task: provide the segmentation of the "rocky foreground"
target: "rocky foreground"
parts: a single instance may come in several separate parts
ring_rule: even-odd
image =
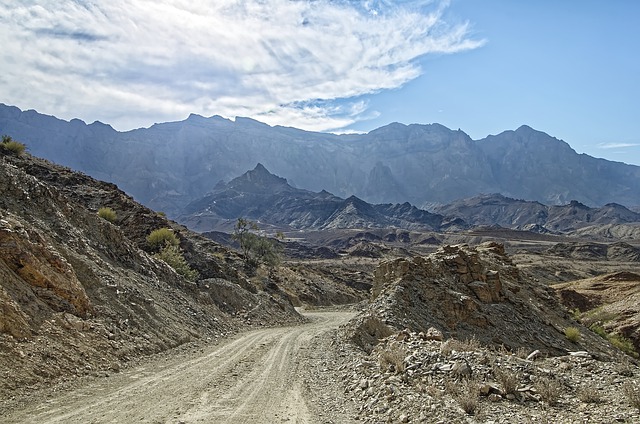
[[[343,337],[358,347],[340,367],[346,395],[355,402],[359,410],[354,420],[369,423],[392,422],[411,422],[440,423],[464,422],[521,423],[525,422],[574,423],[640,422],[640,371],[633,347],[625,353],[608,343],[625,337],[615,332],[598,334],[577,322],[561,303],[561,296],[552,288],[520,272],[500,244],[490,242],[475,246],[444,246],[430,255],[384,261],[376,269],[371,301],[343,332]]]
[[[519,350],[515,352],[483,346],[476,340],[461,341],[454,339],[443,340],[440,332],[433,330],[426,333],[403,331],[383,339],[369,355],[351,356],[342,366],[341,374],[345,389],[345,395],[360,407],[353,422],[376,423],[580,423],[640,423],[640,368],[630,360],[604,361],[585,351],[572,351],[560,356],[544,357],[539,351]]]

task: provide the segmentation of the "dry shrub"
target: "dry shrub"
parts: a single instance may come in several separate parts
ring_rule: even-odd
[[[522,359],[526,359],[529,355],[529,353],[530,353],[528,349],[524,347],[518,347],[515,352],[515,356],[518,358]]]
[[[454,397],[462,409],[469,415],[474,415],[478,412],[479,406],[479,381],[472,379],[467,379],[460,382],[455,390]]]
[[[425,391],[426,394],[433,398],[441,398],[443,394],[443,392],[436,386],[432,384],[426,386]]]
[[[552,406],[557,404],[560,398],[561,394],[561,387],[559,383],[546,377],[542,377],[537,380],[534,386],[536,390],[540,395],[543,401]]]
[[[624,384],[622,388],[624,394],[628,401],[631,406],[640,410],[640,388],[637,382],[633,382],[629,381]]]
[[[507,394],[515,394],[517,390],[517,387],[520,382],[521,377],[520,373],[510,370],[494,369],[494,375],[497,381],[502,387],[506,395]]]
[[[441,355],[447,356],[451,354],[451,352],[456,351],[460,352],[467,351],[474,351],[480,348],[481,346],[480,342],[474,337],[470,338],[463,341],[451,338],[441,344],[440,351]]]
[[[602,403],[603,399],[601,395],[599,390],[591,386],[583,387],[579,392],[578,395],[579,400],[584,403]]]
[[[385,370],[389,370],[398,373],[403,373],[405,370],[405,363],[404,361],[407,355],[405,348],[396,343],[391,343],[387,348],[380,351],[379,356],[379,362],[381,369]]]

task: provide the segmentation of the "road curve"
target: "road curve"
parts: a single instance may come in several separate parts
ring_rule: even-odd
[[[312,350],[318,349],[317,337],[339,326],[354,315],[350,312],[326,312],[305,312],[310,322],[299,326],[261,329],[243,333],[223,343],[206,348],[186,358],[159,360],[95,382],[81,388],[13,412],[1,419],[6,423],[233,423],[305,423],[328,422],[326,416],[321,420],[312,413],[317,408],[309,408],[314,400],[314,392],[303,388],[303,375],[310,376],[305,371],[315,356],[311,350],[312,341],[316,340]]]

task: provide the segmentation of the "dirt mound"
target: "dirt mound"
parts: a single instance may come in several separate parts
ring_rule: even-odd
[[[554,290],[537,282],[525,280],[506,254],[502,245],[495,243],[486,243],[474,248],[464,245],[443,247],[426,257],[405,258],[382,262],[376,270],[371,303],[354,321],[351,336],[366,350],[372,350],[376,338],[389,332],[407,328],[413,331],[426,331],[432,326],[449,338],[468,339],[474,337],[484,344],[504,347],[514,351],[520,348],[538,350],[550,355],[560,355],[572,350],[584,349],[604,357],[619,354],[601,339],[582,327],[583,336],[578,344],[568,340],[564,333],[565,328],[578,325],[567,313],[556,298]]]

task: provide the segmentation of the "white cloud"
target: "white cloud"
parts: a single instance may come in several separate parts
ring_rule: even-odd
[[[640,143],[621,143],[611,142],[609,143],[601,143],[597,145],[598,148],[605,149],[619,149],[640,146]]]
[[[0,0],[0,59],[4,64],[0,82],[0,101],[66,118],[79,117],[88,121],[99,119],[122,130],[168,120],[182,119],[192,112],[203,115],[250,116],[265,122],[317,130],[340,129],[372,113],[361,100],[349,100],[359,96],[399,87],[422,74],[416,59],[431,53],[453,53],[478,47],[484,41],[470,39],[467,24],[447,25],[441,17],[447,2],[404,1],[290,0],[224,0],[208,1],[162,0],[98,0],[91,2],[76,0],[37,0],[20,2]]]

